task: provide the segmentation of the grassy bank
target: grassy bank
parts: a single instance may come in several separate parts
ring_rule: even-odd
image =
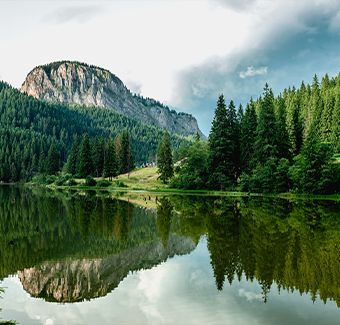
[[[219,196],[229,196],[268,197],[277,197],[287,199],[296,199],[300,198],[311,199],[325,199],[338,200],[340,199],[340,195],[319,195],[292,193],[265,193],[249,193],[251,194],[235,191],[231,192],[204,190],[184,190],[169,188],[169,186],[158,179],[157,167],[153,167],[149,168],[139,168],[127,174],[122,174],[115,178],[104,187],[96,185],[90,187],[86,185],[86,179],[74,179],[74,185],[70,186],[66,183],[59,185],[57,181],[47,185],[45,184],[38,184],[34,182],[27,183],[28,186],[42,186],[53,189],[63,189],[86,190],[84,189],[115,191],[123,192],[123,199],[128,200],[132,203],[137,203],[146,207],[153,207],[157,196],[162,193],[170,195],[173,194],[200,195]],[[97,183],[104,180],[103,178],[94,178]],[[108,182],[108,178],[104,179]],[[149,193],[146,196],[145,192]]]

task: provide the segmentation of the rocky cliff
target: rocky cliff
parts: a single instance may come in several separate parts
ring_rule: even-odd
[[[131,271],[143,269],[150,269],[170,257],[177,255],[188,254],[195,249],[196,245],[190,238],[173,235],[169,239],[166,249],[164,249],[161,241],[154,242],[117,255],[101,259],[67,261],[59,262],[46,262],[39,266],[17,272],[24,288],[31,296],[44,299],[53,302],[61,302],[66,303],[87,300],[107,295],[110,291],[114,290],[127,275]]]
[[[197,120],[189,114],[183,113],[177,113],[153,99],[139,97],[132,94],[118,77],[104,69],[77,62],[62,61],[51,63],[47,65],[37,67],[28,74],[25,81],[21,87],[21,91],[40,99],[48,101],[59,101],[63,103],[75,103],[88,106],[104,107],[111,109],[128,116],[138,119],[145,123],[158,126],[171,132],[187,136],[199,132],[201,138],[206,139],[198,127]]]

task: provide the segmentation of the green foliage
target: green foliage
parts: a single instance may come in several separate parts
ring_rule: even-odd
[[[35,175],[32,179],[32,182],[35,184],[45,184],[46,180],[46,176],[42,174],[37,174],[39,175]]]
[[[188,156],[188,150],[191,144],[185,141],[182,141],[178,149],[175,149],[173,153],[173,161],[176,162],[177,162]]]
[[[110,136],[107,144],[107,148],[106,152],[105,161],[104,166],[105,164],[105,176],[110,178],[112,182],[112,178],[117,176],[118,174],[118,167],[116,153],[115,145],[111,136]]]
[[[60,186],[64,185],[66,182],[67,181],[65,177],[60,176],[60,177],[57,178],[55,182],[55,185]]]
[[[103,151],[105,139],[111,134],[113,138],[126,129],[131,139],[131,155],[138,164],[147,161],[151,153],[156,151],[159,138],[165,131],[157,127],[144,124],[137,120],[104,108],[89,107],[72,104],[50,103],[38,100],[13,88],[4,82],[0,82],[0,181],[19,181],[20,179],[29,180],[37,173],[45,173],[48,153],[53,143],[59,156],[60,167],[68,160],[68,166],[64,170],[74,175],[78,172],[74,168],[79,162],[75,141],[75,136],[79,137],[88,132],[89,139],[101,137],[99,142],[101,147],[100,152],[100,157],[96,157],[98,164],[93,171],[95,175],[101,175],[101,167],[103,163]],[[171,134],[170,140],[174,148],[178,148],[180,143],[188,141],[182,136]],[[71,144],[75,144],[73,150]],[[90,151],[92,156],[92,147]]]
[[[46,184],[48,185],[53,183],[57,180],[57,176],[53,175],[48,175],[47,177],[46,175],[45,184]]]
[[[88,186],[92,187],[97,185],[97,181],[90,175],[89,174],[86,178],[86,186]]]
[[[120,174],[124,174],[130,172],[135,167],[134,162],[134,158],[131,146],[130,136],[128,131],[124,128],[121,135],[116,140],[116,144],[119,149],[118,151],[117,149],[117,159],[118,169]]]
[[[78,138],[76,134],[74,137],[74,141],[71,148],[71,151],[68,157],[67,164],[67,172],[71,174],[71,175],[75,175],[77,172],[78,157],[79,153],[79,149]]]
[[[272,91],[266,83],[264,90],[264,96],[261,102],[261,106],[258,118],[258,123],[256,133],[256,139],[254,147],[254,156],[257,162],[263,165],[265,164],[268,158],[277,157],[277,134],[278,134],[275,115],[274,108],[274,100]]]
[[[277,132],[276,136],[277,140],[277,152],[279,158],[291,159],[291,144],[288,131],[287,124],[286,108],[284,99],[280,95],[277,99],[276,103],[278,107],[277,110]],[[296,125],[295,123],[293,129],[295,144],[295,149],[297,154],[300,151],[302,143],[302,123],[300,129],[298,129],[299,125],[300,125],[298,120]],[[294,114],[298,116],[295,118],[299,117],[297,109]]]
[[[236,154],[238,138],[238,133],[236,121],[236,114],[235,107],[232,101],[231,101],[227,110],[225,103],[224,96],[220,95],[218,100],[214,118],[209,136],[209,150],[207,160],[209,179],[208,186],[212,189],[219,189],[223,190],[227,188],[232,188],[235,184],[236,179],[237,162],[239,159]]]
[[[59,163],[58,154],[55,147],[54,143],[52,143],[48,153],[48,155],[46,163],[46,173],[49,175],[56,175],[59,170]]]
[[[79,160],[78,173],[82,176],[80,177],[85,177],[89,175],[92,175],[94,169],[93,164],[91,150],[89,137],[87,133],[86,133],[83,140],[81,144],[79,156]]]
[[[192,146],[188,150],[187,154],[187,158],[182,168],[177,166],[175,170],[178,174],[177,178],[173,178],[170,182],[169,186],[174,188],[196,190],[202,189],[206,187],[206,182],[208,181],[207,164],[207,143],[203,141],[198,141],[196,140]]]
[[[67,183],[68,186],[77,186],[78,184],[75,180],[74,178],[70,178]]]
[[[240,162],[242,171],[249,173],[254,166],[254,147],[256,136],[257,122],[257,118],[255,110],[255,105],[251,98],[250,104],[247,104],[244,116],[242,120],[241,129],[241,153]]]
[[[174,176],[173,164],[172,157],[170,141],[169,133],[166,130],[161,141],[158,157],[158,168],[157,172],[159,173],[158,179],[162,180],[164,184],[165,183]]]
[[[102,187],[108,187],[112,184],[111,183],[109,180],[101,179],[103,180],[100,180],[97,182],[97,186]]]

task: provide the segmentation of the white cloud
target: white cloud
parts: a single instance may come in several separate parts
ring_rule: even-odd
[[[143,86],[141,82],[136,80],[130,79],[126,79],[123,81],[127,88],[133,93],[137,94],[141,94],[142,90],[142,86]]]
[[[248,67],[246,71],[244,71],[240,72],[239,76],[244,79],[244,78],[257,75],[262,75],[267,74],[267,71],[268,67],[261,67],[257,69],[255,69],[251,66],[252,67]]]
[[[100,6],[65,6],[43,16],[42,21],[57,24],[61,24],[73,21],[79,23],[83,23],[83,24],[88,22],[95,17],[104,13],[105,13],[105,9]]]
[[[240,297],[244,297],[248,300],[246,301],[250,301],[250,302],[255,299],[261,301],[263,300],[261,294],[257,294],[253,292],[249,291],[247,291],[243,288],[242,288],[238,290],[238,292]]]
[[[340,30],[340,11],[333,17],[332,18],[330,22],[330,30],[333,32],[339,32]]]

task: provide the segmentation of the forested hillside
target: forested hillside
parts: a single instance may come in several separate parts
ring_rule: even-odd
[[[104,108],[88,107],[72,104],[50,103],[44,102],[22,93],[3,82],[0,82],[0,181],[17,181],[22,178],[29,179],[38,169],[39,158],[46,157],[53,143],[58,154],[60,171],[68,157],[76,134],[81,142],[86,132],[91,140],[96,136],[100,138],[102,133],[107,142],[110,135],[113,139],[125,129],[130,133],[134,161],[138,164],[148,161],[149,156],[156,153],[159,140],[163,135],[164,130],[157,127],[144,124],[134,119]],[[174,148],[178,147],[182,141],[187,141],[186,138],[176,135],[171,135],[171,141]]]
[[[263,94],[256,101],[250,100],[243,112],[241,106],[237,111],[232,99],[228,106],[223,95],[219,96],[207,148],[202,142],[196,141],[190,150],[186,150],[187,161],[181,169],[177,169],[178,177],[173,180],[171,186],[181,188],[197,189],[206,187],[212,189],[226,190],[234,189],[240,186],[241,191],[264,193],[276,193],[292,191],[300,193],[321,194],[335,194],[339,191],[340,179],[340,76],[330,79],[326,73],[320,84],[315,74],[311,87],[302,83],[299,89],[295,87],[284,89],[283,93],[276,97],[266,83]]]

